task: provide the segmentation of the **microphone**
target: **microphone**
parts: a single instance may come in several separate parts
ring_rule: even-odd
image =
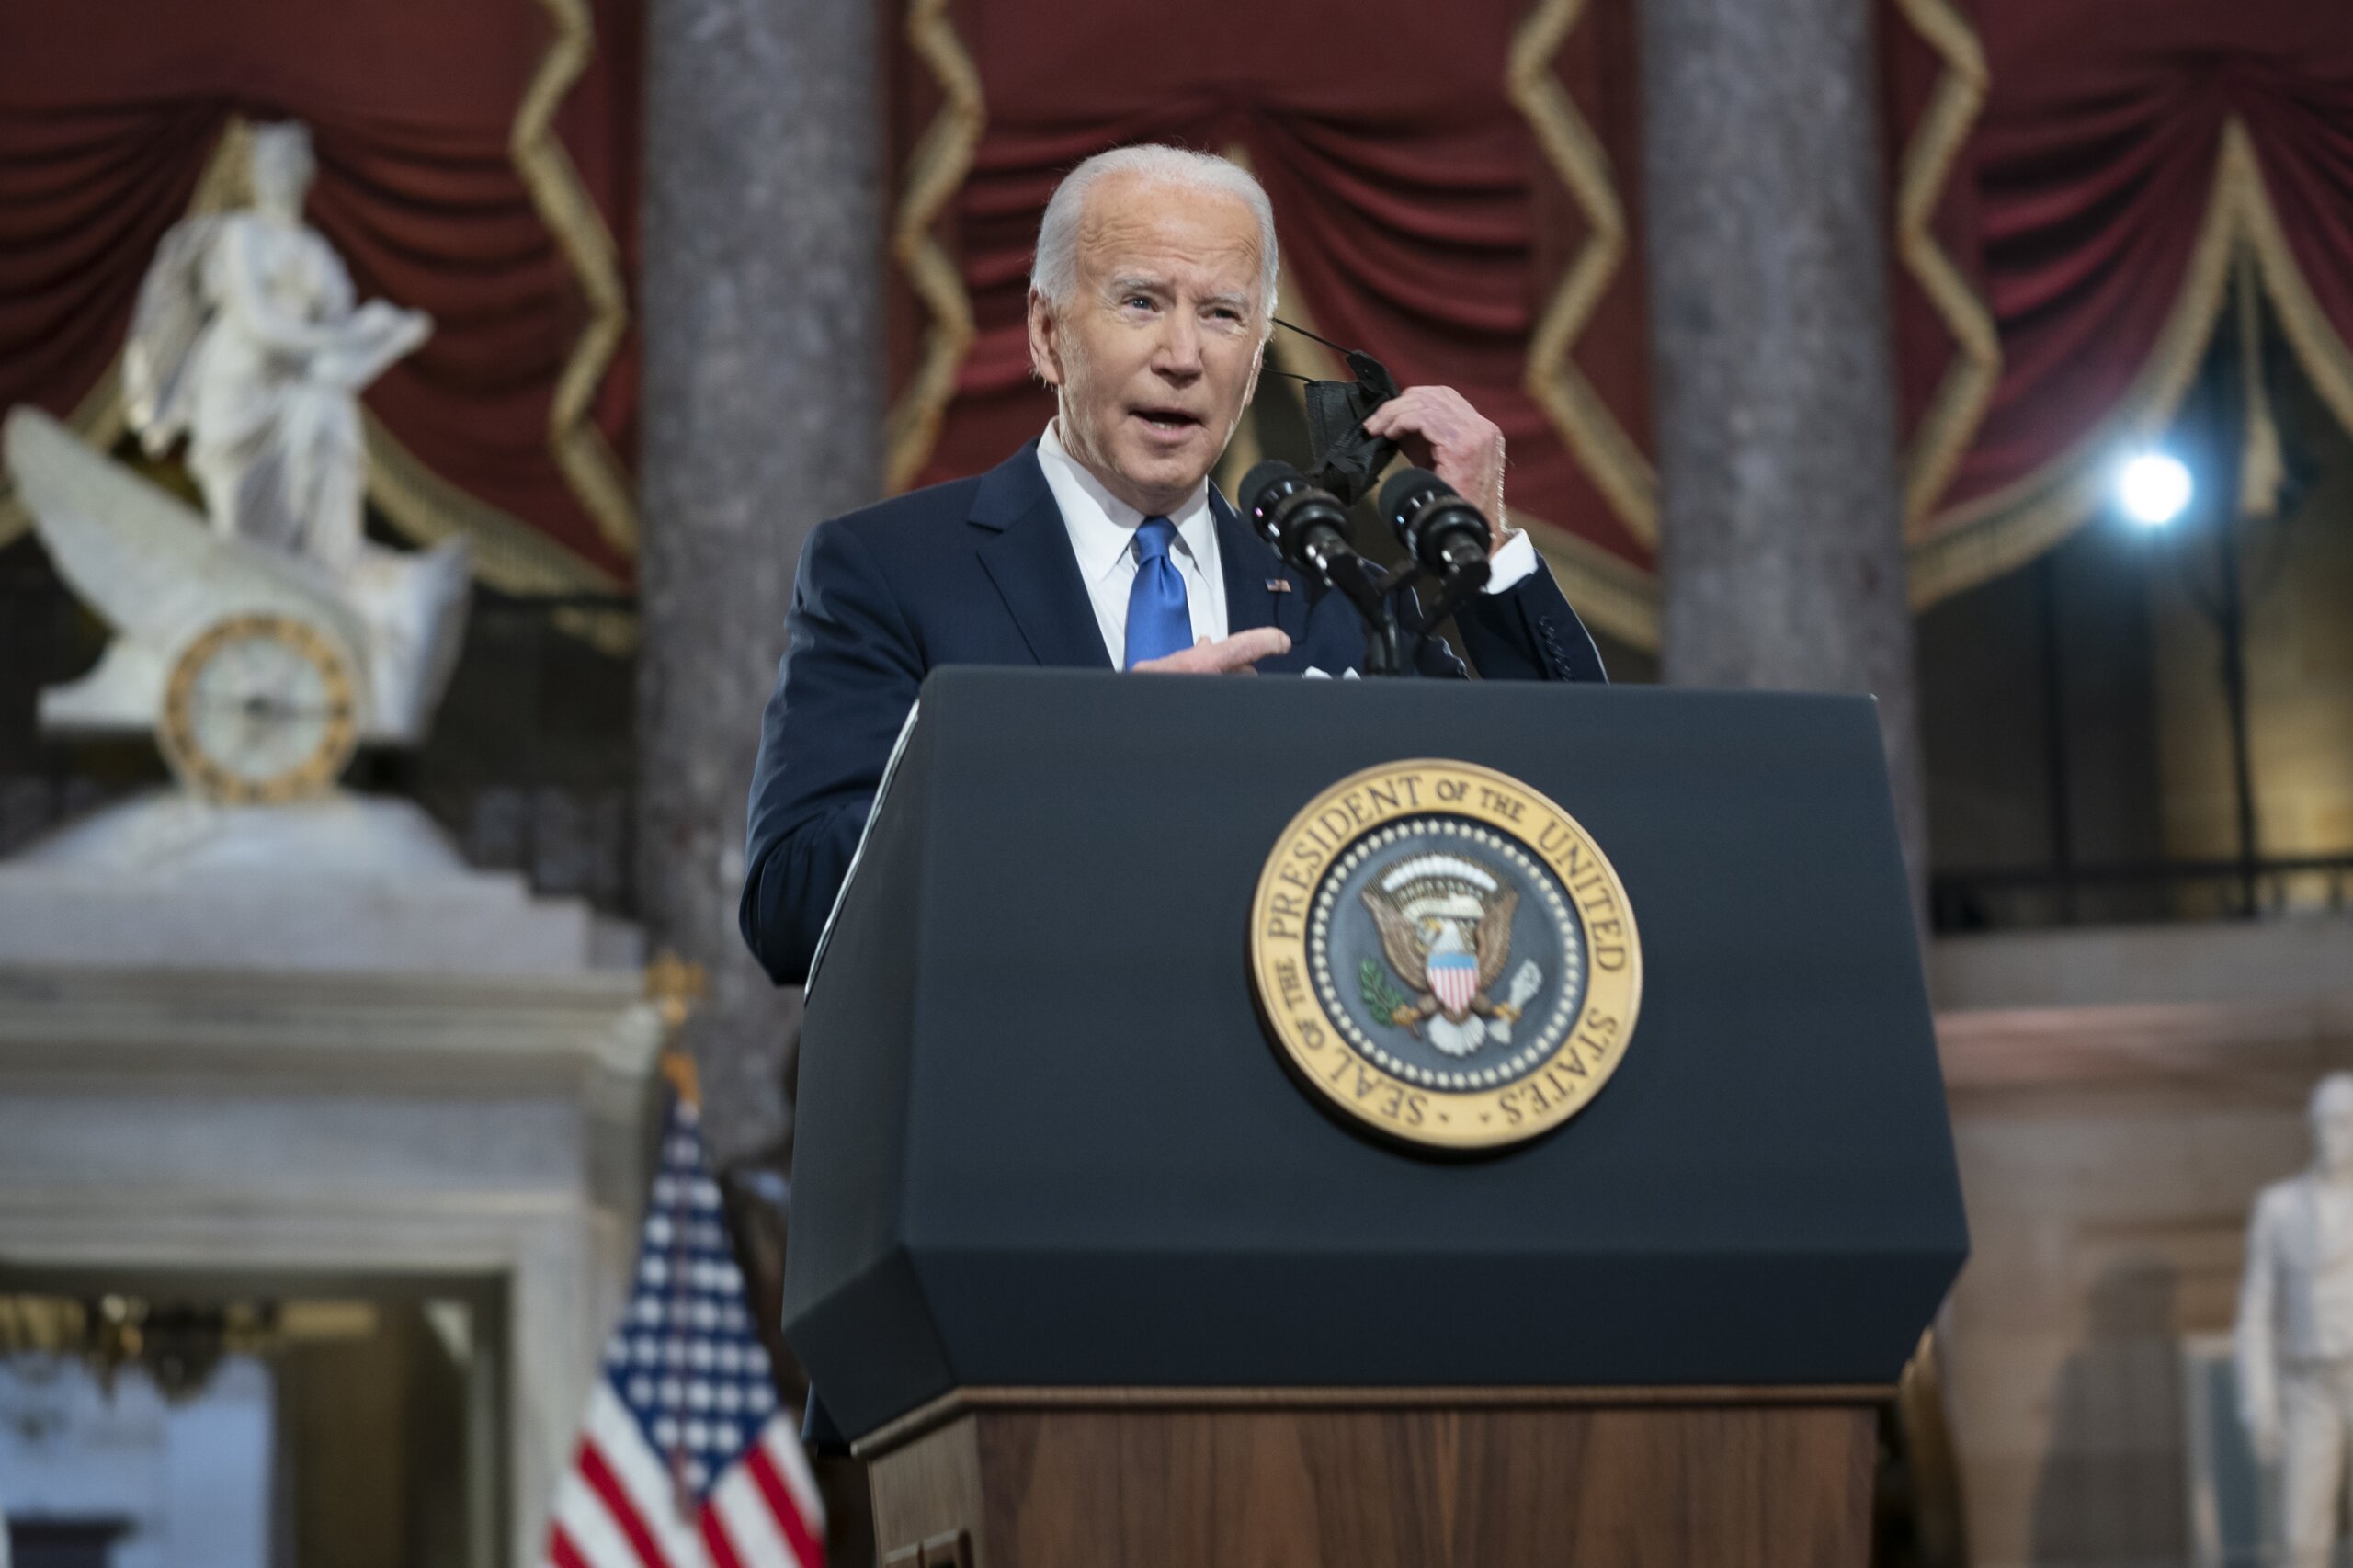
[[[1490,530],[1487,519],[1444,480],[1425,470],[1408,467],[1398,472],[1382,486],[1378,504],[1381,514],[1389,520],[1402,545],[1424,568],[1459,590],[1473,590],[1484,585],[1493,570],[1489,558]]]
[[[1309,574],[1313,578],[1358,597],[1358,587],[1370,579],[1368,565],[1347,539],[1348,518],[1345,506],[1332,494],[1314,485],[1293,465],[1277,458],[1256,464],[1243,479],[1238,494],[1241,509],[1259,535],[1285,562]]]

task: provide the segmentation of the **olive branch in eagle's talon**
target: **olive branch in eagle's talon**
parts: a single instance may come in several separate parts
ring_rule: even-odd
[[[1360,993],[1365,1003],[1376,1017],[1392,1025],[1404,1028],[1411,1036],[1419,1040],[1417,1024],[1423,1010],[1391,981],[1385,965],[1376,959],[1365,958],[1359,967]]]

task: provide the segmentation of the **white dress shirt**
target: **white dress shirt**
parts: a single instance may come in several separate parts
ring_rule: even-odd
[[[1125,667],[1125,632],[1129,601],[1138,563],[1133,542],[1144,514],[1111,494],[1096,476],[1068,452],[1058,436],[1058,421],[1051,419],[1038,445],[1038,458],[1064,523],[1113,668]],[[1177,533],[1169,555],[1183,578],[1194,641],[1223,639],[1228,633],[1228,609],[1215,523],[1206,479],[1169,517]],[[1510,529],[1505,544],[1494,552],[1486,593],[1506,592],[1535,571],[1538,557],[1524,530]]]
[[[1063,520],[1113,668],[1125,666],[1125,632],[1130,597],[1137,569],[1135,534],[1145,515],[1110,494],[1086,468],[1069,454],[1059,438],[1057,421],[1050,421],[1039,443],[1038,457]],[[1205,479],[1168,518],[1177,533],[1169,556],[1183,579],[1194,641],[1224,638],[1228,626],[1225,591],[1214,518]]]

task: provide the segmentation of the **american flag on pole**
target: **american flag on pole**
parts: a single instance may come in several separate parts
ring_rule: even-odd
[[[660,1158],[647,1205],[631,1300],[605,1352],[602,1373],[592,1392],[573,1465],[557,1487],[542,1568],[824,1568],[823,1506],[792,1420],[776,1399],[769,1359],[754,1333],[744,1280],[728,1244],[719,1191],[710,1175],[692,1101],[673,1092],[666,1110]]]

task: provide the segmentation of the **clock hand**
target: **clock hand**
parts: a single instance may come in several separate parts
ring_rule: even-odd
[[[265,715],[285,715],[301,717],[333,717],[344,711],[343,705],[330,701],[323,705],[306,704],[266,695],[244,696],[198,692],[191,693],[188,700],[191,706],[217,709],[233,709],[249,716]]]

